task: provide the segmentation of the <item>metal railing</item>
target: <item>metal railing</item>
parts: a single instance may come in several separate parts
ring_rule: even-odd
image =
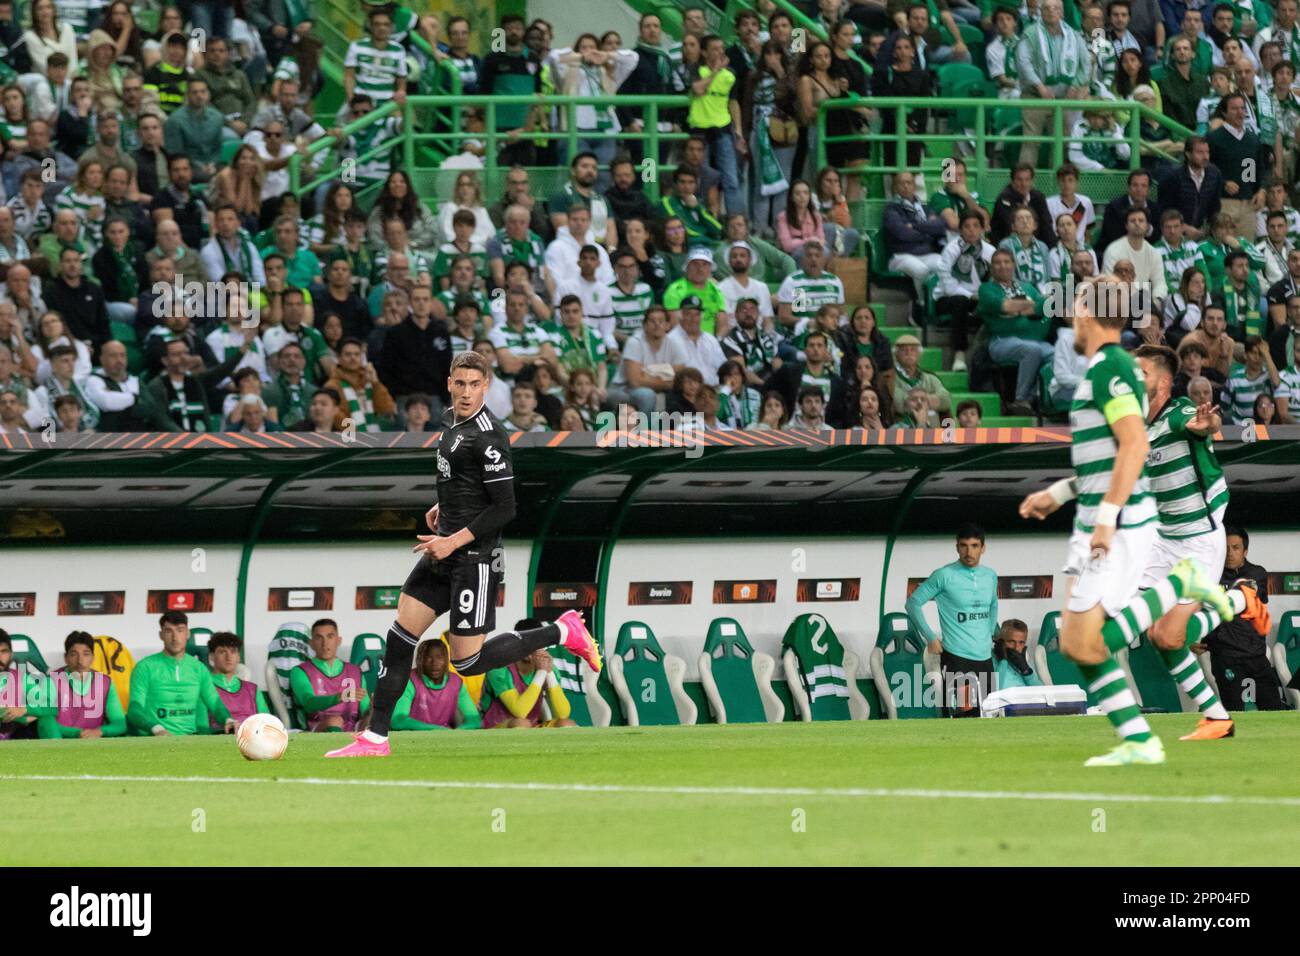
[[[661,132],[658,128],[661,111],[686,109],[690,102],[688,96],[576,96],[558,94],[489,96],[408,95],[403,105],[389,102],[342,128],[337,136],[328,134],[309,145],[305,153],[294,153],[289,162],[290,188],[299,197],[336,177],[342,169],[341,162],[325,165],[312,160],[336,148],[350,136],[370,124],[381,122],[398,111],[402,117],[401,134],[355,158],[357,165],[391,151],[400,150],[400,165],[410,173],[417,169],[417,145],[446,141],[458,145],[467,140],[482,140],[485,146],[484,171],[488,181],[494,181],[499,168],[497,154],[504,144],[523,140],[566,143],[570,157],[577,152],[579,140],[597,138],[622,142],[641,142],[644,156],[658,160],[661,144],[687,139],[687,132]],[[577,109],[582,106],[640,108],[643,112],[643,130],[613,133],[578,130]],[[559,130],[531,130],[514,136],[496,127],[499,108],[520,106],[545,110],[558,109],[567,127]],[[421,109],[446,110],[455,114],[463,107],[482,107],[486,126],[483,132],[466,132],[457,123],[448,131],[418,130],[412,118]],[[659,169],[653,168],[654,175],[645,176],[643,166],[642,185],[651,201],[659,199]],[[304,167],[319,166],[304,183]]]
[[[824,100],[819,106],[817,121],[817,169],[827,166],[827,147],[834,144],[859,143],[895,147],[894,162],[871,162],[869,172],[875,175],[917,170],[906,161],[908,145],[974,143],[974,156],[963,156],[969,168],[981,176],[990,168],[989,147],[1010,144],[1050,144],[1051,150],[1050,169],[1056,169],[1065,161],[1069,144],[1082,141],[1068,136],[1064,126],[1066,114],[1085,110],[1125,114],[1122,142],[1130,146],[1129,169],[1138,168],[1144,148],[1166,159],[1175,158],[1142,142],[1141,124],[1144,117],[1153,119],[1179,139],[1195,134],[1163,115],[1138,102],[1065,99],[1056,100],[947,97],[926,98],[922,108],[932,111],[958,111],[972,118],[971,128],[937,132],[912,132],[907,125],[907,114],[919,106],[915,97],[848,97]],[[891,132],[864,130],[853,134],[832,136],[826,134],[827,116],[833,110],[864,108],[878,111],[894,110],[895,130]],[[1039,136],[990,130],[991,111],[1021,111],[1028,109],[1050,111],[1050,122]],[[862,168],[840,167],[841,172],[864,172]]]

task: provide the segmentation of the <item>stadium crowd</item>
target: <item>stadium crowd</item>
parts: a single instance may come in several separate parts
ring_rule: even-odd
[[[1169,343],[1181,356],[1178,392],[1218,398],[1229,422],[1292,423],[1300,413],[1300,214],[1296,206],[1297,0],[1190,5],[1179,0],[991,0],[825,0],[801,4],[830,40],[817,39],[769,3],[736,15],[733,44],[708,31],[712,5],[685,9],[682,39],[669,43],[657,14],[642,15],[637,36],[583,34],[564,47],[545,21],[502,17],[502,49],[473,54],[469,20],[365,5],[368,34],[347,49],[339,114],[315,115],[322,51],[306,0],[193,1],[160,9],[146,0],[33,0],[20,23],[12,0],[0,0],[0,141],[0,432],[433,430],[444,407],[447,369],[455,351],[476,349],[495,365],[486,403],[511,431],[594,430],[619,406],[689,415],[709,428],[764,429],[980,424],[980,403],[955,402],[915,334],[889,336],[858,283],[868,238],[914,300],[910,322],[950,325],[951,370],[987,384],[1006,366],[1006,413],[1047,416],[1065,411],[1082,370],[1065,316],[1050,301],[1071,280],[1111,271],[1141,290],[1124,344]],[[970,188],[961,151],[925,181],[926,146],[911,142],[883,196],[866,196],[864,179],[873,136],[893,134],[897,114],[854,104],[854,97],[935,95],[943,69],[975,68],[999,97],[1135,100],[1157,111],[1143,116],[1141,158],[1119,197],[1094,200],[1079,189],[1085,176],[1130,161],[1120,116],[1091,110],[1067,114],[1070,143],[1050,197],[1034,187],[1038,145],[1026,142],[993,201]],[[444,164],[452,183],[444,195],[424,194],[384,147],[403,134],[398,113],[343,136],[343,126],[419,90],[448,63],[466,94],[683,94],[690,107],[658,118],[689,137],[662,150],[662,197],[654,203],[642,188],[643,145],[607,134],[645,129],[640,107],[578,107],[578,150],[568,156],[553,109],[504,104],[495,112],[505,190],[484,195],[484,140],[471,137]],[[299,197],[290,191],[289,161],[324,136],[349,173]],[[536,195],[536,167],[568,168],[568,180],[550,196]],[[1010,111],[1027,136],[1044,132],[1048,110]],[[818,111],[831,99],[825,134],[860,138],[824,144],[827,166],[819,168]],[[879,234],[867,236],[861,200],[885,201]],[[912,131],[938,128],[938,111],[909,110]],[[482,111],[464,109],[463,131],[483,130]]]

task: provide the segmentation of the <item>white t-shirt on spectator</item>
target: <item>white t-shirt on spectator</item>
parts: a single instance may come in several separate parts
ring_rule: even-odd
[[[652,348],[646,340],[643,331],[632,336],[625,342],[622,354],[624,360],[620,364],[615,380],[618,385],[627,383],[626,362],[630,360],[640,363],[643,369],[658,365],[676,366],[690,364],[690,357],[680,342],[674,338],[672,334],[665,334],[657,348]]]
[[[742,286],[733,274],[718,284],[726,302],[726,311],[734,316],[738,301],[744,297],[752,297],[758,301],[760,319],[774,318],[774,314],[770,290],[765,283],[750,279],[747,285]]]
[[[720,344],[712,334],[702,332],[698,338],[692,341],[679,326],[667,335],[676,340],[686,354],[686,364],[698,370],[701,374],[705,384],[713,386],[719,384],[718,369],[727,360]]]

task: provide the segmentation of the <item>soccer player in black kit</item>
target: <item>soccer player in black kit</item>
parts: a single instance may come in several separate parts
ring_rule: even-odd
[[[501,531],[516,513],[509,435],[484,404],[489,372],[487,360],[473,351],[455,356],[448,383],[453,408],[446,414],[436,454],[438,501],[425,516],[432,534],[419,535],[414,551],[422,556],[402,587],[396,620],[389,629],[385,656],[379,668],[370,726],[345,747],[326,753],[327,757],[388,756],[391,713],[408,683],[419,638],[443,612],[451,611],[450,639],[453,665],[461,676],[474,676],[513,663],[539,649],[559,644],[584,660],[596,673],[603,667],[599,650],[577,611],[569,610],[555,621],[524,632],[505,631],[486,638],[495,625],[496,594],[500,584]]]

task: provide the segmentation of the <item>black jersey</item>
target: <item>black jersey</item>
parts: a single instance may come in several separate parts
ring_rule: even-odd
[[[472,416],[453,425],[455,411],[448,411],[443,418],[443,431],[436,451],[438,506],[438,535],[448,536],[468,527],[475,536],[474,551],[499,544],[501,530],[514,514],[513,470],[509,434],[485,406]]]

